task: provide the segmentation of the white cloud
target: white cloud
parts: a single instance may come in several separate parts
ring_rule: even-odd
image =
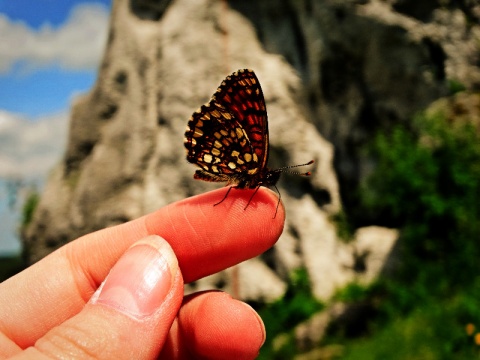
[[[66,112],[29,120],[15,114],[0,110],[0,254],[18,252],[20,248],[17,231],[20,221],[23,202],[31,187],[40,190],[49,171],[51,171],[54,165],[59,162],[65,150],[67,138],[69,116]]]
[[[43,25],[39,30],[34,29],[22,22],[13,22],[3,14],[0,14],[0,32],[2,36],[0,43],[0,73],[8,72],[16,62],[20,62],[28,68],[32,68],[57,64],[68,70],[96,70],[106,42],[109,16],[108,9],[99,4],[80,4],[73,9],[65,23],[57,29],[48,24]]]
[[[0,111],[0,178],[41,178],[45,176],[60,159],[65,149],[67,137],[68,121],[68,114],[64,113],[56,114],[36,119],[32,121],[8,112]]]

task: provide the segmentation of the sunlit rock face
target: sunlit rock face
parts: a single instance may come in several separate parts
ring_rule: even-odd
[[[262,86],[268,110],[271,149],[269,166],[273,168],[316,160],[311,178],[282,176],[278,184],[287,213],[284,233],[275,247],[259,258],[242,264],[235,276],[239,276],[239,296],[245,299],[269,301],[282,295],[292,269],[306,266],[316,296],[326,300],[339,287],[359,277],[368,282],[380,273],[393,248],[397,236],[394,230],[372,227],[359,230],[353,242],[347,245],[340,240],[330,217],[342,209],[355,209],[354,191],[373,165],[362,150],[376,132],[397,122],[405,122],[433,101],[447,94],[449,81],[474,89],[480,86],[479,53],[474,40],[479,38],[478,9],[431,8],[404,1],[296,1],[278,0],[270,2],[201,0],[139,1],[114,1],[108,41],[95,86],[72,106],[67,150],[63,159],[52,172],[32,221],[22,234],[29,262],[37,261],[58,247],[84,234],[133,219],[170,203],[221,186],[193,180],[194,166],[186,162],[183,141],[186,124],[191,114],[207,101],[224,78],[237,69],[250,68],[254,70]],[[197,281],[190,289],[212,288],[231,289],[230,272]],[[364,264],[358,267],[359,255]]]

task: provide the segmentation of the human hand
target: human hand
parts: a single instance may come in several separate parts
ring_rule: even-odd
[[[263,323],[253,309],[225,293],[214,291],[183,296],[183,282],[190,282],[227,268],[263,252],[274,244],[283,230],[284,210],[282,206],[273,220],[277,199],[269,190],[261,187],[246,210],[244,209],[253,191],[231,191],[227,199],[217,206],[212,206],[223,198],[226,190],[220,189],[171,204],[155,212],[127,223],[88,234],[64,246],[22,272],[0,284],[0,358],[29,359],[59,358],[104,359],[148,359],[160,357],[164,359],[254,359],[265,338]]]

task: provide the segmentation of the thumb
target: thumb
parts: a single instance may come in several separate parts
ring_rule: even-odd
[[[113,267],[103,283],[80,313],[50,331],[33,346],[25,351],[16,358],[36,358],[40,355],[53,358],[92,359],[141,359],[158,357],[175,317],[180,307],[183,296],[183,281],[176,257],[168,242],[157,236],[150,236],[130,247]]]

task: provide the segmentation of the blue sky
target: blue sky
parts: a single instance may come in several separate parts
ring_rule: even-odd
[[[105,35],[99,33],[105,26],[104,21],[109,12],[110,0],[83,1],[75,0],[0,0],[0,12],[3,16],[0,22],[2,37],[8,36],[9,40],[0,53],[0,109],[19,114],[32,118],[63,110],[69,106],[72,95],[88,90],[94,82],[98,60],[98,45],[92,40],[92,49],[87,48],[90,35],[98,34],[97,39]],[[86,16],[89,11],[101,13],[91,20]],[[85,36],[78,35],[85,24],[90,26],[84,26]],[[83,20],[80,13],[83,7]],[[73,40],[69,45],[68,39]],[[85,54],[78,54],[83,50]]]
[[[0,12],[4,14],[13,21],[23,21],[33,28],[37,30],[46,23],[48,23],[56,27],[64,23],[66,19],[73,7],[80,3],[87,3],[87,1],[71,0],[36,0],[34,3],[30,0],[0,0]],[[103,3],[106,7],[110,7],[110,1],[98,0],[97,3]]]
[[[49,171],[60,159],[65,148],[70,105],[75,96],[88,91],[94,83],[107,36],[111,0],[0,0],[0,31],[2,38],[0,45],[0,253],[18,251],[19,245],[16,233],[22,200],[30,186],[40,189]],[[20,201],[12,205],[12,188],[19,188],[14,197]]]

